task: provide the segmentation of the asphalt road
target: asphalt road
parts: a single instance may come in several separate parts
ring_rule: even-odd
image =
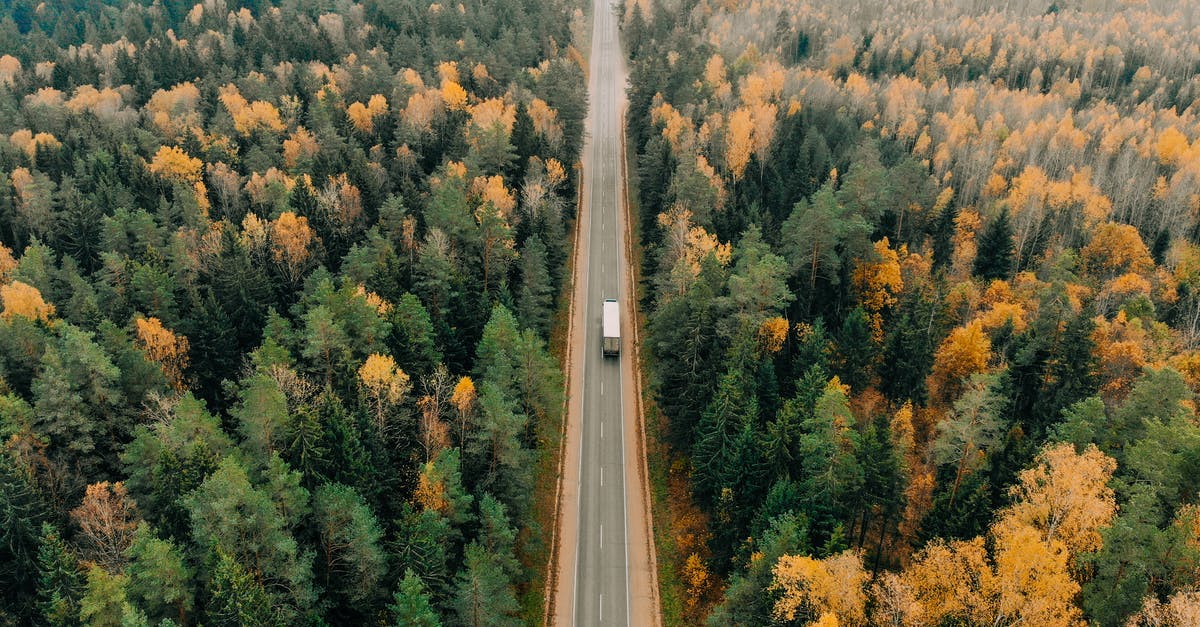
[[[637,486],[626,486],[626,455],[637,454],[626,450],[627,414],[623,395],[629,393],[622,374],[622,362],[628,358],[630,320],[626,314],[624,286],[625,258],[620,204],[623,192],[621,142],[625,81],[615,11],[609,0],[594,0],[589,89],[591,135],[584,158],[587,211],[581,237],[586,237],[584,307],[582,331],[582,404],[578,496],[578,527],[574,581],[573,624],[578,625],[624,625],[631,624],[628,492]],[[615,298],[622,302],[622,354],[616,358],[603,356],[601,344],[602,304],[605,298]]]

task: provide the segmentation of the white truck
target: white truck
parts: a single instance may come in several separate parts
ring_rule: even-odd
[[[619,308],[616,299],[605,299],[603,306],[602,347],[604,356],[618,356],[620,347],[619,316]]]

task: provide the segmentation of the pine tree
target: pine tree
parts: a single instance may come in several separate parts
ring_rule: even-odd
[[[755,424],[758,417],[757,397],[755,396],[751,357],[753,338],[745,337],[732,350],[728,369],[717,385],[717,390],[708,407],[701,416],[696,428],[695,443],[692,450],[693,487],[699,497],[710,504],[717,504],[724,491],[736,487],[735,477],[741,472],[736,465],[740,451],[739,441],[745,426]]]
[[[454,605],[460,624],[469,627],[494,627],[519,625],[520,621],[516,617],[518,606],[510,578],[504,567],[497,560],[498,556],[491,553],[481,544],[474,542],[467,546],[464,555],[464,567],[456,579],[456,596]]]
[[[392,355],[397,359],[398,366],[413,377],[418,378],[432,372],[435,366],[442,362],[442,356],[437,346],[435,332],[429,313],[419,299],[411,293],[406,293],[396,302],[390,315],[391,331],[387,343]]]
[[[452,584],[448,561],[448,552],[457,542],[461,542],[461,535],[452,528],[445,516],[433,509],[416,510],[411,503],[404,503],[401,507],[401,514],[394,524],[396,531],[394,539],[389,547],[391,555],[399,563],[403,564],[421,580],[433,599],[445,599],[450,592]]]
[[[172,540],[160,538],[144,523],[138,527],[135,539],[129,550],[130,563],[127,569],[127,595],[140,607],[145,609],[149,618],[155,622],[169,619],[180,625],[186,625],[194,603],[193,573],[180,550]]]
[[[127,601],[125,588],[127,580],[125,574],[111,574],[94,564],[87,573],[86,591],[79,603],[79,619],[84,624],[96,627],[122,627],[126,624],[127,614],[134,614],[125,610],[130,607]]]
[[[370,602],[384,573],[385,557],[380,545],[382,533],[371,509],[353,489],[339,484],[324,484],[313,493],[313,520],[319,535],[318,561],[324,576],[326,589],[346,601],[343,610],[353,611],[355,607]]]

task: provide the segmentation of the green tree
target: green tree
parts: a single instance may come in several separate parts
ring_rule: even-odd
[[[862,391],[871,384],[874,377],[875,365],[878,359],[878,347],[872,337],[867,314],[860,306],[854,309],[844,320],[837,339],[836,360],[836,370],[840,378],[856,392]]]
[[[515,556],[517,531],[510,524],[504,505],[490,495],[485,493],[481,498],[479,504],[479,532],[476,540],[492,558],[495,564],[503,570],[511,579],[516,580],[521,573],[521,565]]]
[[[954,480],[950,489],[949,504],[951,508],[964,477],[979,468],[982,453],[989,453],[1000,443],[1006,427],[1001,412],[1004,400],[998,393],[995,375],[971,375],[963,395],[955,402],[951,415],[937,424],[938,434],[932,448],[934,460],[937,464],[952,466],[954,470]]]
[[[324,477],[323,472],[328,460],[328,451],[324,445],[325,429],[316,410],[308,406],[300,406],[294,413],[286,435],[286,458],[290,466],[294,467],[303,477],[303,482],[306,488],[313,489]]]
[[[284,449],[291,422],[286,397],[275,381],[265,373],[257,373],[242,382],[239,403],[231,412],[237,421],[239,431],[242,437],[241,448],[245,450],[250,461],[257,465],[264,465],[271,455]]]
[[[348,336],[342,325],[336,320],[330,308],[324,305],[318,305],[304,314],[303,347],[301,354],[314,366],[314,371],[323,375],[326,385],[332,385],[335,374],[346,368],[352,358]]]
[[[442,514],[433,509],[417,510],[409,503],[404,503],[398,520],[393,523],[396,532],[389,548],[394,560],[414,572],[429,590],[433,599],[443,598],[450,593],[452,586],[448,552],[461,538]]]
[[[41,527],[46,513],[46,507],[35,487],[7,454],[0,454],[0,605],[9,608],[9,612],[19,615],[33,615],[39,576],[38,555],[43,544]],[[0,397],[0,438],[8,439],[11,435],[8,411],[5,406],[13,397]],[[29,411],[26,405],[22,413]]]
[[[371,509],[353,489],[339,484],[324,484],[313,493],[313,518],[319,537],[319,561],[327,589],[347,601],[350,606],[371,601],[384,574],[385,556],[380,546],[382,532]]]
[[[527,416],[518,412],[496,385],[486,380],[479,388],[478,402],[479,410],[473,413],[475,424],[470,426],[464,459],[464,466],[474,480],[476,491],[485,490],[493,493],[510,507],[518,511],[525,511],[532,479],[529,451],[522,445],[522,436],[526,428]]]
[[[84,589],[79,570],[78,561],[54,526],[48,523],[42,523],[41,544],[38,550],[37,560],[39,581],[37,593],[42,618],[48,625],[74,625],[79,615],[79,601]]]
[[[201,549],[213,553],[224,552],[262,580],[274,606],[285,616],[296,616],[311,605],[315,594],[311,584],[311,555],[301,553],[297,542],[285,527],[287,516],[265,490],[253,487],[243,466],[228,456],[199,487],[183,500],[191,514],[193,539]],[[286,590],[286,594],[273,592]]]
[[[1135,484],[1126,486],[1120,507],[1120,512],[1109,527],[1101,530],[1103,545],[1100,551],[1082,556],[1082,563],[1090,577],[1083,585],[1081,603],[1090,618],[1100,625],[1120,625],[1139,609],[1147,595],[1161,593],[1191,585],[1196,567],[1200,567],[1200,552],[1189,537],[1188,528],[1194,521],[1163,525],[1167,518],[1158,495],[1150,484]]]
[[[456,594],[454,606],[460,623],[468,627],[516,626],[521,623],[515,616],[518,606],[510,578],[502,564],[497,561],[499,557],[477,542],[473,542],[465,548],[463,569],[456,578]]]
[[[431,373],[435,366],[442,362],[442,355],[436,344],[436,335],[429,313],[418,297],[410,293],[405,293],[395,304],[389,318],[391,329],[387,344],[391,354],[396,358],[398,366],[415,378]]]
[[[794,298],[787,286],[788,267],[783,258],[771,252],[770,247],[763,241],[761,231],[757,225],[750,225],[735,249],[735,264],[728,280],[728,289],[734,310],[741,316],[748,319],[754,326],[764,318],[782,311]]]
[[[41,372],[33,382],[35,430],[49,438],[52,452],[62,456],[70,467],[89,469],[100,465],[96,462],[116,453],[104,443],[121,438],[120,427],[113,420],[123,402],[118,389],[119,371],[109,358],[92,339],[92,334],[65,323],[59,323],[55,340],[48,344],[42,358]]]
[[[743,570],[733,572],[721,604],[714,609],[708,618],[708,625],[763,625],[772,624],[774,620],[774,601],[769,589],[774,580],[773,569],[780,558],[785,555],[806,554],[811,552],[808,542],[808,521],[803,515],[792,512],[786,512],[770,520],[770,524],[760,538],[753,538],[755,558],[747,561]]]
[[[128,597],[147,612],[148,618],[156,622],[169,619],[180,625],[186,625],[194,604],[193,591],[193,572],[186,562],[183,554],[172,540],[159,538],[145,522],[138,527],[134,541],[128,551],[130,562],[126,571],[128,577],[126,587]]]
[[[219,552],[208,591],[210,600],[207,609],[208,619],[214,625],[236,627],[245,625],[280,626],[290,624],[286,616],[279,608],[252,571],[240,564],[238,558]]]
[[[976,257],[974,263],[974,274],[986,280],[1001,279],[1007,279],[1012,273],[1014,251],[1013,242],[1013,233],[1008,208],[1004,206],[997,216],[988,223],[979,240]]]
[[[849,505],[863,483],[863,471],[858,462],[859,434],[854,430],[855,420],[849,408],[849,399],[843,385],[835,378],[827,384],[814,405],[812,414],[802,424],[797,450],[803,468],[799,479],[804,508],[812,523],[814,544],[819,538],[828,540],[847,517]]]
[[[547,264],[547,249],[541,238],[535,234],[527,239],[520,253],[519,260],[521,279],[517,292],[517,312],[520,319],[526,327],[531,328],[543,335],[548,334],[554,290]]]
[[[79,621],[93,627],[122,627],[130,607],[126,598],[126,577],[122,574],[110,574],[98,566],[94,565],[87,572],[86,591],[79,603]]]
[[[429,594],[422,580],[410,569],[406,569],[405,574],[399,583],[398,588],[388,609],[391,616],[391,624],[397,627],[441,627],[441,620],[431,604]]]
[[[163,420],[152,425],[136,427],[134,440],[127,446],[122,457],[128,476],[126,487],[148,519],[156,522],[166,535],[177,538],[189,536],[190,516],[182,498],[199,486],[217,467],[220,460],[233,450],[233,443],[221,427],[219,419],[206,411],[204,403],[188,393],[169,408]]]
[[[839,202],[833,190],[833,182],[828,182],[809,199],[798,202],[780,229],[783,249],[793,272],[805,278],[808,287],[807,306],[811,311],[818,279],[823,279],[834,286],[840,283],[843,258],[851,258],[866,247],[870,226],[863,216]]]
[[[691,457],[693,469],[693,488],[703,501],[715,505],[724,491],[733,488],[738,469],[734,466],[739,450],[738,441],[745,426],[755,424],[758,412],[757,398],[754,393],[752,351],[753,339],[744,333],[732,349],[727,371],[718,382],[716,392],[696,426],[696,438]]]

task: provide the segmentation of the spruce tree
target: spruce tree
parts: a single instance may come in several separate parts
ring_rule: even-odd
[[[974,274],[986,280],[1005,279],[1009,277],[1012,270],[1014,253],[1013,246],[1013,233],[1007,207],[1003,207],[996,217],[989,223],[979,240],[976,257],[973,270]]]
[[[431,604],[429,595],[423,582],[410,568],[405,571],[405,576],[400,582],[392,603],[388,607],[392,617],[392,624],[396,627],[441,627],[441,621]]]
[[[48,523],[43,523],[40,546],[37,559],[39,576],[38,595],[41,617],[48,625],[61,626],[76,624],[78,617],[78,602],[83,589],[83,584],[78,569],[77,560],[63,539],[58,529]]]

